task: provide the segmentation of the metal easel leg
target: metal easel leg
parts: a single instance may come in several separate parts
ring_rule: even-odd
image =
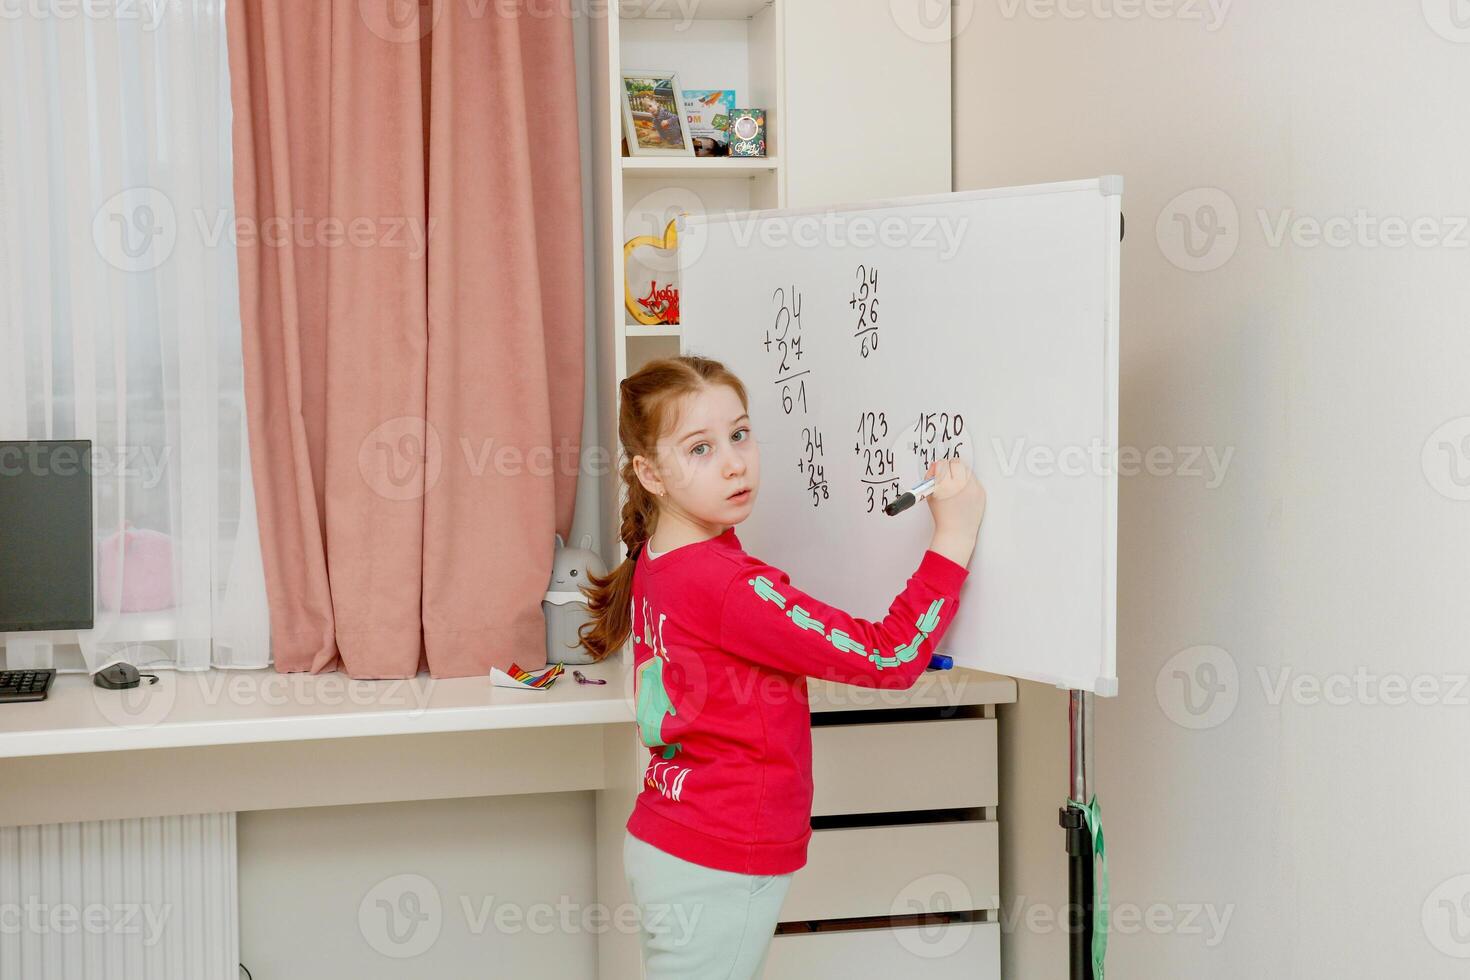
[[[1070,980],[1095,980],[1092,962],[1094,903],[1094,854],[1091,839],[1082,810],[1067,804],[1059,810],[1059,824],[1064,829],[1069,871],[1069,899],[1064,920],[1069,938]],[[1070,768],[1069,799],[1085,806],[1091,799],[1093,693],[1074,689],[1070,691],[1069,716]]]

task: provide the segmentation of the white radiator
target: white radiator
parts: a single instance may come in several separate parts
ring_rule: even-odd
[[[0,980],[239,980],[236,820],[234,813],[228,813],[0,828]]]

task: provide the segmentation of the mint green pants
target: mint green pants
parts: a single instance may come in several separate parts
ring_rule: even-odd
[[[624,831],[624,866],[628,885],[639,910],[645,980],[749,980],[760,976],[783,902],[793,875],[749,875],[709,868],[670,854]]]

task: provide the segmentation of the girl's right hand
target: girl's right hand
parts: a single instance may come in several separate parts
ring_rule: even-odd
[[[937,478],[936,486],[927,498],[935,527],[935,533],[973,539],[977,534],[983,519],[987,500],[985,489],[964,463],[957,459],[944,459],[932,463],[924,476]]]

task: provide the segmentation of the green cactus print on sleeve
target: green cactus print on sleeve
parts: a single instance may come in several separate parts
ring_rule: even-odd
[[[809,615],[801,606],[796,605],[786,614],[798,628],[812,631],[825,636],[824,625]]]
[[[753,588],[756,595],[763,600],[773,602],[781,609],[785,609],[785,597],[775,589],[774,584],[767,578],[763,576],[758,577],[747,581]]]
[[[923,632],[917,634],[908,642],[897,647],[894,652],[897,659],[900,663],[906,663],[911,661],[916,657],[922,641],[927,637]]]
[[[826,634],[823,623],[813,617],[799,605],[793,605],[785,616],[799,629],[812,631],[824,636],[838,652],[855,654],[866,658],[880,669],[897,667],[916,658],[923,642],[938,627],[944,598],[934,600],[916,622],[917,634],[908,642],[897,647],[893,656],[887,656],[877,649],[870,652],[843,630],[835,628]],[[778,591],[772,581],[765,575],[745,580],[758,598],[785,610],[787,598]]]
[[[834,628],[828,633],[828,641],[839,651],[866,655],[867,651],[863,645],[850,637],[844,630]]]
[[[932,602],[924,615],[917,621],[916,626],[926,637],[932,633],[939,623],[939,611],[943,605],[944,599],[937,599]]]
[[[939,611],[944,601],[943,599],[936,599],[931,604],[928,609],[915,623],[919,631],[908,643],[899,646],[895,651],[896,660],[900,663],[906,663],[912,661],[917,655],[921,645],[938,624],[939,620]]]
[[[662,737],[662,724],[666,716],[677,716],[677,712],[664,686],[663,675],[664,658],[656,654],[639,668],[638,689],[636,715],[643,743],[648,747],[666,746],[661,758],[670,759],[683,748],[681,743],[667,744]]]
[[[880,651],[875,651],[869,655],[868,659],[872,662],[879,668],[896,667],[900,665],[902,661],[894,657],[889,657],[883,656]]]

